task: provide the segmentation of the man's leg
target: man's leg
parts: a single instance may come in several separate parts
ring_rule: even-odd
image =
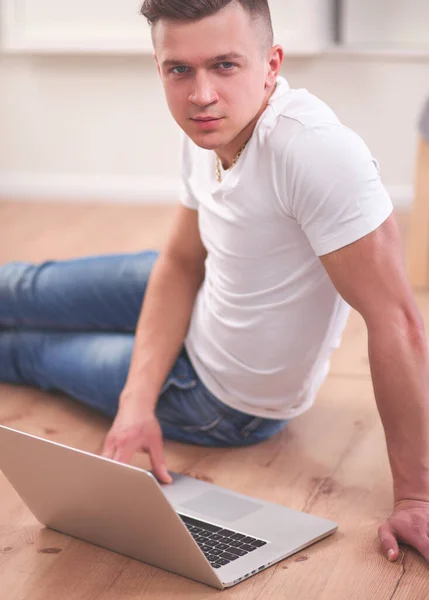
[[[145,252],[137,254],[112,255],[54,262],[47,262],[40,265],[14,262],[0,267],[0,328],[46,329],[68,331],[134,331],[136,326],[148,280],[154,264],[158,256],[158,252]]]
[[[129,368],[134,344],[134,335],[127,333],[114,333],[23,331],[6,331],[0,334],[0,381],[36,386],[49,391],[60,391],[114,419],[117,412],[119,397],[125,383]],[[165,437],[176,441],[208,446],[239,446],[253,444],[267,439],[285,427],[286,422],[261,418],[242,413],[225,405],[212,395],[199,379],[184,349],[182,349],[161,391],[156,411]]]
[[[0,382],[33,386],[49,391],[60,391],[113,418],[117,412],[119,396],[124,386],[129,369],[135,336],[131,333],[122,333],[104,332],[100,333],[82,332],[15,331],[11,330],[0,332]]]
[[[127,378],[134,342],[134,332],[148,279],[158,254],[152,252],[133,255],[107,256],[43,264],[39,266],[20,263],[13,263],[0,268],[0,381],[18,384],[32,385],[46,390],[58,390],[71,396],[113,418],[117,411],[119,397]],[[165,437],[205,445],[239,445],[253,443],[269,437],[284,426],[285,422],[261,419],[227,408],[209,392],[198,378],[184,350],[179,356],[161,391],[157,412]]]

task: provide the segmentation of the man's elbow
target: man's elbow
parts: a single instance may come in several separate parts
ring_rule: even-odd
[[[391,306],[381,305],[378,313],[365,318],[368,330],[370,336],[374,335],[392,338],[406,340],[415,347],[427,348],[427,342],[424,322],[421,314],[417,306],[414,302],[404,306],[393,305]]]

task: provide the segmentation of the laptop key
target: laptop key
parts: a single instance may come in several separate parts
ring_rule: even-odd
[[[224,565],[222,565],[216,562],[215,563],[211,563],[211,566],[216,569],[220,568]]]
[[[251,537],[246,537],[240,541],[242,541],[242,543],[251,544],[256,541],[256,539]]]
[[[232,547],[230,547],[227,551],[238,556],[243,556],[247,554],[249,552],[243,549]]]
[[[236,533],[236,532],[229,530],[225,529],[221,529],[221,530],[217,532],[217,534],[226,537],[230,537]]]
[[[241,547],[241,549],[248,551],[246,552],[251,552],[257,549],[255,546],[247,544],[243,544]]]
[[[205,553],[211,553],[212,549],[211,547],[206,545],[202,545],[201,547],[200,545],[201,550]]]
[[[222,558],[218,558],[217,563],[218,564],[222,565],[220,566],[224,566],[228,564],[229,564],[230,561],[226,559]]]
[[[243,543],[242,540],[237,540],[229,539],[227,543],[228,543],[228,545],[232,547],[239,548],[241,547]]]
[[[194,539],[198,544],[203,543],[205,542],[206,538],[202,536],[196,535],[198,536],[194,536]]]
[[[188,517],[179,514],[184,523],[193,536],[195,540],[200,546],[205,545],[222,550],[227,550],[231,546],[240,550],[244,550],[250,552],[267,544],[267,542],[230,530],[226,529]]]
[[[218,543],[215,547],[218,549],[223,550],[225,550],[229,548],[229,545],[227,544],[222,543]]]
[[[238,556],[229,552],[225,552],[225,550],[220,556],[220,558],[222,558],[226,559],[230,561],[233,561],[239,558]]]
[[[209,554],[205,554],[206,558],[208,559],[210,563],[215,562],[217,561],[218,557],[217,555]]]
[[[209,540],[210,539],[205,536],[200,536],[199,539],[200,543],[202,543],[206,544]]]
[[[221,554],[223,551],[223,550],[216,548],[212,548],[211,553],[212,555],[216,555],[216,556]]]
[[[181,516],[178,512],[178,515],[183,521],[186,525],[190,525],[194,526],[199,527],[202,529],[204,529],[213,533],[219,533],[222,529],[222,527],[216,526],[209,523],[203,522],[193,518],[182,515]]]

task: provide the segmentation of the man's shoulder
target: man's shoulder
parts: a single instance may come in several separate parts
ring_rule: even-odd
[[[272,113],[269,125],[265,131],[264,145],[276,155],[284,158],[286,150],[293,149],[292,141],[297,137],[304,134],[308,137],[315,133],[321,128],[326,132],[333,131],[341,125],[341,121],[330,107],[322,100],[305,89],[290,89],[272,106]]]
[[[304,88],[294,89],[289,89],[274,107],[280,119],[292,119],[304,126],[312,125],[321,122],[341,123],[339,119],[331,107],[324,101]]]

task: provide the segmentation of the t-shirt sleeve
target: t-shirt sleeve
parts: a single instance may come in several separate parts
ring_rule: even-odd
[[[353,131],[341,125],[328,124],[321,126],[301,129],[289,144],[284,162],[286,169],[286,178],[285,182],[287,210],[297,221],[306,235],[315,253],[319,256],[330,253],[356,241],[375,230],[389,217],[393,209],[391,200],[381,180],[378,164],[361,138]]]
[[[181,203],[188,208],[198,210],[199,204],[198,200],[192,192],[189,180],[192,172],[193,154],[193,150],[191,142],[184,132],[181,132],[180,141],[180,170],[181,174],[180,197]]]

